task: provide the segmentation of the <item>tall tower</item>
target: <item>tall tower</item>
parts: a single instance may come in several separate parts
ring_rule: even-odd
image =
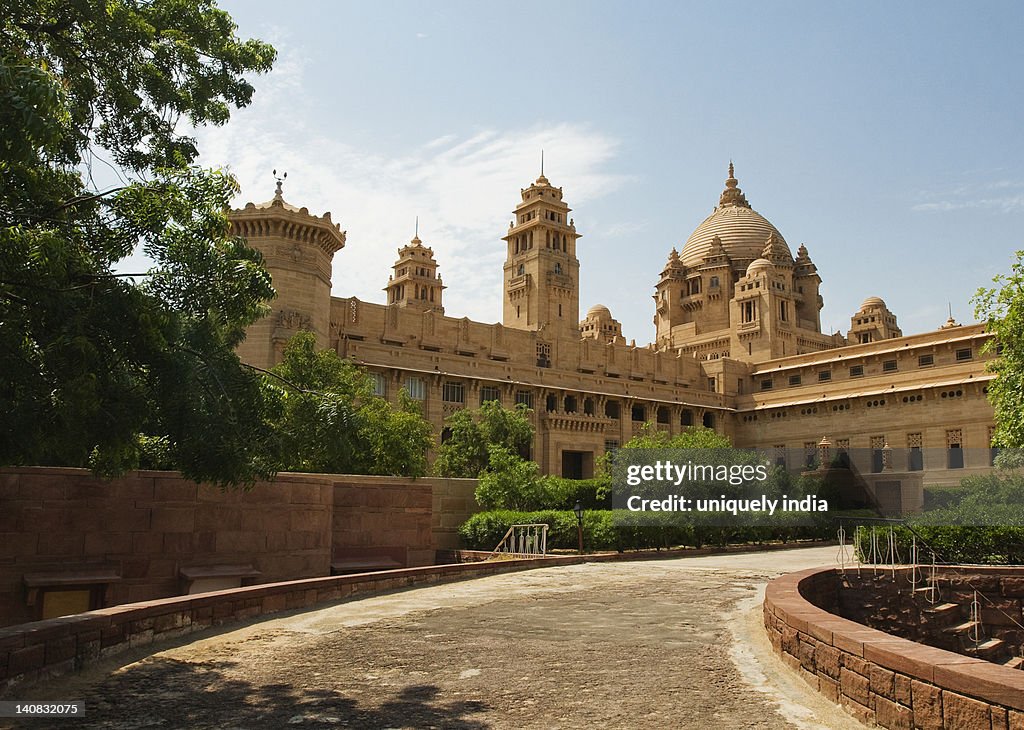
[[[331,279],[333,255],[345,245],[346,234],[332,220],[329,212],[320,217],[312,216],[305,207],[300,209],[283,201],[282,180],[278,179],[274,199],[261,204],[247,203],[244,208],[229,211],[232,232],[247,239],[248,244],[262,253],[264,261],[278,295],[271,303],[271,314],[247,328],[246,338],[238,348],[239,357],[245,362],[259,367],[268,368],[279,362],[284,345],[297,331],[306,330],[314,332],[319,349],[329,346]]]
[[[580,338],[579,319],[579,262],[576,256],[576,242],[578,238],[573,220],[567,217],[571,210],[563,200],[562,189],[553,187],[544,175],[542,162],[541,174],[531,186],[521,191],[522,202],[515,208],[515,216],[504,239],[507,244],[507,257],[504,267],[503,323],[507,327],[543,332],[546,339],[576,339]]]
[[[409,244],[398,250],[399,258],[393,266],[393,271],[386,288],[388,304],[410,309],[421,312],[433,311],[443,315],[442,293],[445,288],[440,277],[437,273],[438,265],[434,258],[432,249],[424,246],[419,238],[418,231]]]

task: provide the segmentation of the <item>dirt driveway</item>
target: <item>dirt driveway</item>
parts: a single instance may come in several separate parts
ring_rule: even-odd
[[[835,547],[628,563],[589,564],[513,573],[369,598],[245,625],[146,655],[129,656],[25,692],[24,699],[85,700],[85,720],[24,722],[15,727],[160,728],[663,728],[855,728],[861,726],[810,689],[772,656],[760,624],[760,599],[766,580],[779,573],[833,562]]]

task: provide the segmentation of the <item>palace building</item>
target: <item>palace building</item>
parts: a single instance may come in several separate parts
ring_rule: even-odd
[[[783,234],[748,203],[731,166],[715,211],[695,228],[680,250],[672,249],[654,287],[655,341],[642,347],[627,341],[608,307],[596,303],[580,318],[578,232],[563,192],[543,175],[523,191],[505,235],[501,324],[486,324],[444,314],[441,263],[417,236],[401,248],[385,287],[384,304],[331,295],[332,261],[345,245],[346,235],[327,213],[319,217],[284,201],[280,182],[273,200],[231,211],[232,228],[262,252],[278,293],[270,316],[252,326],[238,352],[243,360],[266,369],[277,362],[288,339],[301,328],[314,332],[319,343],[367,368],[379,394],[395,401],[402,388],[422,402],[424,415],[443,439],[444,419],[453,413],[492,400],[531,407],[536,431],[533,456],[544,472],[579,478],[592,476],[596,458],[630,439],[646,422],[673,434],[696,425],[717,429],[739,446],[767,449],[789,464],[810,458],[824,438],[836,450],[850,452],[862,471],[921,471],[925,484],[950,484],[991,467],[993,411],[986,397],[989,375],[982,348],[988,337],[982,325],[959,325],[951,319],[933,331],[905,336],[882,298],[870,295],[852,316],[847,336],[821,332],[822,279],[805,245],[793,254]]]

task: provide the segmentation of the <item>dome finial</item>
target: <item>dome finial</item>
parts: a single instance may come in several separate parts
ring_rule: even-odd
[[[418,246],[422,243],[418,235],[418,214],[415,218],[415,227],[414,238],[410,242],[413,246]]]
[[[738,180],[735,178],[733,162],[730,160],[728,171],[729,176],[725,182],[726,188],[720,197],[720,206],[730,205],[751,208],[742,192],[738,187]]]
[[[281,177],[278,178],[276,168],[272,172],[276,182],[276,187],[274,199],[275,202],[283,202],[283,182],[287,177],[287,172],[284,172]]]
[[[536,184],[541,185],[548,185],[549,182],[544,173],[544,151],[542,148],[541,152],[540,165],[540,174],[536,181]]]

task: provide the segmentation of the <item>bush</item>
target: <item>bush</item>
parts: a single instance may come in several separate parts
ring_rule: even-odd
[[[964,496],[964,490],[960,486],[952,487],[929,486],[924,488],[924,499],[923,510],[928,511],[957,506]]]
[[[830,524],[801,527],[760,526],[716,527],[676,524],[673,514],[647,515],[646,522],[660,517],[664,524],[627,525],[614,523],[612,510],[587,510],[583,514],[584,548],[588,551],[658,549],[685,546],[744,544],[805,539],[826,539],[834,536],[835,528]],[[510,526],[516,524],[549,524],[547,549],[576,549],[578,544],[576,515],[570,510],[549,510],[528,512],[505,510],[494,510],[473,515],[460,527],[460,536],[468,549],[493,550],[504,536]]]
[[[918,535],[918,562],[923,565],[932,561],[930,549],[935,551],[937,563],[1011,565],[1024,564],[1024,527],[1014,526],[915,525],[911,529],[902,525],[894,527],[899,555],[905,562],[909,560],[914,534]],[[863,531],[857,546],[863,561],[867,562],[870,548],[870,529]],[[888,531],[886,526],[879,536],[880,547],[884,552]]]

